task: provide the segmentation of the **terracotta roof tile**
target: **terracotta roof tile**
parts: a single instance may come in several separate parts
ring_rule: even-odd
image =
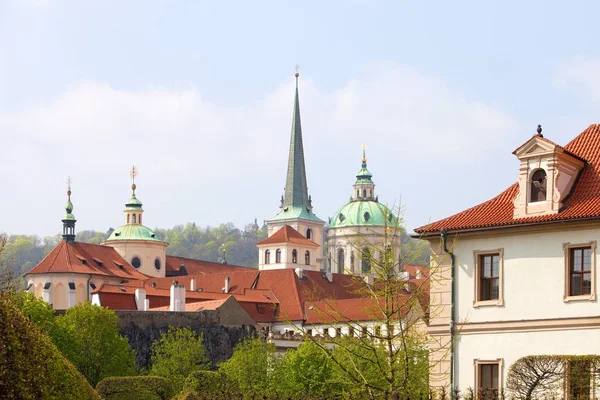
[[[518,191],[518,184],[516,183],[492,199],[449,217],[415,229],[415,232],[424,234],[437,232],[442,229],[453,230],[473,229],[526,224],[593,218],[600,218],[600,124],[594,124],[589,127],[564,147],[566,151],[587,162],[582,171],[577,182],[570,195],[565,201],[561,210],[556,214],[513,219],[514,206],[513,201]]]
[[[166,268],[167,276],[175,276],[179,275],[181,266],[183,265],[187,275],[195,275],[208,273],[240,271],[252,270],[252,268],[227,264],[223,264],[219,263],[173,256],[166,256]]]
[[[112,310],[137,310],[134,296],[130,295],[126,293],[110,293],[101,293],[99,294],[101,305]]]
[[[313,241],[305,237],[289,225],[285,225],[271,236],[257,243],[257,245],[288,243],[315,247],[319,247],[319,245]]]
[[[36,266],[27,273],[29,274],[60,273],[76,273],[118,277],[123,279],[144,280],[148,277],[134,269],[131,265],[124,260],[114,248],[107,246],[91,244],[80,242],[69,242],[63,240]]]

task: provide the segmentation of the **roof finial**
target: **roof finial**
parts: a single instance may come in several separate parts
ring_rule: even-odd
[[[70,202],[71,189],[71,185],[72,181],[70,177],[70,175],[67,179],[68,190],[67,191],[68,199]]]
[[[368,147],[364,144],[361,146],[363,150],[362,163],[366,163],[367,162],[366,155],[366,147]]]
[[[537,135],[541,137],[543,137],[542,132],[542,128],[541,124],[538,124],[537,129]]]
[[[135,192],[136,187],[135,182],[135,178],[138,174],[138,169],[133,165],[130,171],[130,176],[132,179],[132,190]]]
[[[295,66],[296,74],[295,72],[295,77],[298,78],[299,76],[299,72],[298,72],[300,67],[299,66],[297,63]]]

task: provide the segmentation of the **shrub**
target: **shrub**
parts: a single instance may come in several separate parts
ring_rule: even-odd
[[[184,392],[188,392],[197,396],[202,399],[218,399],[235,395],[239,392],[235,384],[222,373],[214,371],[195,371],[190,374],[186,380],[184,386]]]
[[[0,295],[0,399],[100,399],[97,393],[71,363],[65,359],[50,339],[32,322],[19,311],[7,296]]]
[[[161,377],[145,376],[137,376],[133,377],[111,377],[103,379],[96,387],[102,399],[107,400],[127,400],[131,399],[142,400],[167,400],[171,398],[173,392],[170,382],[166,379]]]
[[[160,376],[169,379],[177,392],[181,391],[185,380],[190,373],[199,370],[208,370],[210,366],[210,361],[205,354],[202,335],[197,336],[196,333],[189,328],[180,328],[170,327],[167,333],[163,334],[159,340],[153,342],[151,348],[152,353],[151,355],[152,365],[149,375]]]

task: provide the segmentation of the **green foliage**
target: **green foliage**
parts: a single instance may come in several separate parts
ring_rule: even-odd
[[[259,338],[245,340],[235,347],[232,357],[228,360],[220,364],[219,370],[225,374],[231,381],[235,383],[241,392],[247,395],[264,395],[270,393],[272,389],[271,380],[271,372],[277,368],[277,360],[275,356],[275,346],[272,344],[266,344]]]
[[[173,394],[173,390],[170,382],[166,379],[161,377],[145,376],[135,376],[133,377],[112,377],[106,378],[99,382],[96,388],[98,392],[103,400],[169,400]]]
[[[0,399],[101,399],[81,374],[69,361],[64,358],[49,338],[32,322],[24,316],[12,302],[12,298],[5,295],[0,295]]]
[[[37,298],[30,292],[21,291],[10,293],[12,303],[21,311],[21,313],[27,317],[47,334],[51,334],[54,327],[54,310],[50,304],[46,303],[43,299]]]
[[[135,354],[131,349],[126,338],[120,335],[118,327],[118,318],[113,311],[85,302],[68,309],[64,315],[55,318],[55,328],[52,334],[54,342],[64,355],[73,363],[92,385],[96,385],[99,381],[107,377],[132,375],[136,374]]]
[[[288,397],[292,397],[300,393],[305,397],[324,398],[331,397],[332,394],[339,391],[340,386],[333,381],[333,376],[334,366],[327,354],[315,343],[308,341],[299,346],[297,350],[288,350],[279,366],[274,372],[274,377],[273,382],[275,386],[275,391]]]
[[[149,374],[166,378],[171,381],[176,391],[180,391],[186,378],[191,372],[201,370],[206,370],[210,368],[210,360],[207,358],[203,344],[203,335],[198,336],[189,327],[183,328],[170,327],[167,333],[163,334],[160,339],[152,343],[151,350],[151,356],[152,366]]]
[[[226,375],[220,372],[212,371],[195,371],[189,375],[184,384],[183,393],[188,393],[188,396],[197,396],[189,399],[200,398],[204,400],[213,399],[220,399],[228,397],[239,397],[240,393],[235,383],[228,379]]]

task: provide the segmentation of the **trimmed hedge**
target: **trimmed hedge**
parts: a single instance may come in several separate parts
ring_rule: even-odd
[[[112,377],[106,378],[99,382],[96,388],[102,399],[107,400],[127,400],[131,399],[142,400],[167,400],[171,398],[173,394],[171,383],[166,379],[161,377],[147,376],[136,376],[134,377]]]
[[[223,374],[215,371],[193,371],[186,379],[183,392],[196,396],[201,399],[218,399],[230,396],[234,396],[239,393],[239,391],[234,383]],[[196,397],[187,397],[190,399],[194,399]]]
[[[78,370],[64,357],[48,337],[31,321],[22,314],[12,302],[9,296],[0,295],[0,399],[84,399],[100,400],[99,395],[88,383]]]

